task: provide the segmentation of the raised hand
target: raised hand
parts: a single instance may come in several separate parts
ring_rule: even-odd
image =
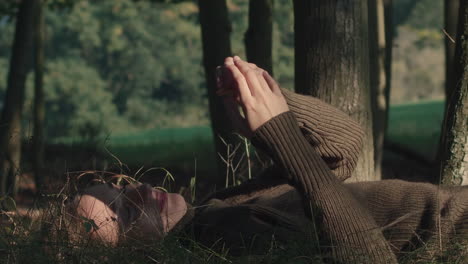
[[[231,118],[244,136],[250,137],[255,130],[272,118],[280,114],[289,110],[285,98],[284,98],[278,85],[274,80],[267,72],[253,64],[246,62],[236,56],[233,58],[229,57],[225,59],[224,67],[227,71],[223,76],[223,84],[218,93],[220,95],[225,95],[225,103]],[[245,117],[241,116],[234,102],[236,102],[242,107]]]

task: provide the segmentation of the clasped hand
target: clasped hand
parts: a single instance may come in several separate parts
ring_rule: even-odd
[[[249,139],[255,130],[274,117],[289,110],[288,106],[279,86],[273,78],[264,70],[251,63],[246,62],[236,56],[225,58],[224,66],[219,69],[218,78],[218,89],[217,94],[223,96],[226,109],[229,116],[241,134]],[[241,106],[244,116],[239,112],[239,105]]]

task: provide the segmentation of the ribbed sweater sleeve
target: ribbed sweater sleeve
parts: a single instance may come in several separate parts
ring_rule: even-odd
[[[273,118],[255,131],[252,142],[263,149],[272,156],[276,164],[283,167],[290,182],[304,194],[306,200],[310,201],[313,219],[320,219],[319,225],[320,229],[321,247],[326,251],[331,251],[333,259],[345,263],[396,263],[396,259],[382,233],[370,214],[338,179],[303,135],[292,112],[285,112]]]
[[[364,134],[362,128],[356,121],[352,119],[345,113],[333,106],[313,97],[294,93],[286,89],[282,89],[283,94],[291,111],[295,116],[300,128],[307,140],[322,158],[338,179],[342,181],[350,177],[357,163],[362,147],[362,141]]]

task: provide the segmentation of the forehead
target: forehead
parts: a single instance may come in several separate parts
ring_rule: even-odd
[[[106,204],[116,203],[114,202],[119,198],[120,194],[120,187],[116,185],[112,184],[99,184],[101,185],[96,185],[88,188],[83,191],[83,196],[87,195],[95,198],[101,201]]]
[[[119,201],[119,188],[114,185],[104,184],[88,187],[79,198],[77,205],[78,213],[83,216],[87,218],[93,218],[105,216],[106,217],[114,217],[116,213],[112,210]]]
[[[117,242],[118,232],[117,215],[112,204],[118,203],[119,189],[107,184],[103,185],[95,186],[86,189],[80,197],[77,203],[76,211],[78,215],[87,219],[93,220],[97,228],[91,235],[96,236],[105,241],[113,243]]]

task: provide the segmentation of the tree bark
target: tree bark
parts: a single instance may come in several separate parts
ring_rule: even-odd
[[[231,56],[231,50],[230,39],[231,27],[228,15],[227,5],[225,0],[198,0],[203,49],[203,60],[209,103],[209,107],[212,127],[215,142],[216,152],[227,160],[227,156],[232,154],[232,152],[240,142],[240,138],[233,134],[233,129],[226,112],[221,98],[216,95],[216,67],[223,64],[226,57]],[[226,164],[220,159],[218,159],[217,166],[218,175],[213,179],[205,179],[208,181],[214,183],[216,187],[225,187],[225,177],[230,165],[226,169]]]
[[[441,180],[443,184],[459,184],[468,185],[468,69],[468,0],[461,0],[456,44],[454,71],[454,78],[456,85],[449,100],[444,122],[441,162]]]
[[[444,5],[444,26],[446,33],[449,35],[445,37],[445,91],[447,106],[452,92],[455,88],[456,85],[453,73],[454,71],[454,66],[455,44],[453,40],[456,39],[457,31],[458,16],[460,5],[460,0],[445,0]]]
[[[272,46],[273,18],[272,14],[273,10],[273,0],[250,0],[249,5],[249,24],[248,29],[245,35],[245,39],[246,53],[248,61],[253,63],[267,71],[272,75],[273,74],[272,61]]]
[[[390,104],[391,82],[392,76],[391,72],[392,62],[392,55],[394,34],[395,28],[393,24],[393,0],[383,0],[384,8],[384,14],[385,36],[385,75],[386,75],[385,79],[386,93],[385,97],[387,108]],[[387,109],[386,119],[388,122],[388,111]]]
[[[357,181],[378,180],[374,173],[374,163],[372,125],[372,114],[370,109],[368,35],[367,14],[367,1],[336,0],[325,1],[294,0],[295,22],[295,88],[297,92],[317,97],[339,108],[347,113],[361,124],[365,132],[363,150],[356,169],[351,181]]]
[[[45,117],[44,102],[43,81],[44,67],[44,0],[38,0],[38,8],[36,9],[35,34],[34,38],[35,46],[35,62],[34,69],[35,67],[34,110],[34,120],[33,143],[33,167],[36,185],[36,189],[40,192],[43,186],[43,177],[42,173],[44,156],[43,158],[44,146],[44,119]]]
[[[25,86],[26,77],[31,65],[31,53],[33,45],[33,35],[34,9],[37,3],[36,0],[30,0],[28,1],[21,1],[17,15],[15,33],[8,77],[7,90],[5,96],[5,101],[0,120],[1,129],[0,130],[0,194],[5,194],[10,191],[13,196],[17,193],[17,177],[20,169],[21,149],[21,124],[22,110],[24,102]]]
[[[373,121],[374,155],[374,160],[375,176],[381,179],[382,171],[381,165],[382,163],[384,141],[387,124],[388,101],[387,98],[389,87],[386,86],[386,70],[385,65],[386,57],[386,48],[384,10],[383,0],[368,0],[369,22],[369,46],[370,86],[371,102]]]

